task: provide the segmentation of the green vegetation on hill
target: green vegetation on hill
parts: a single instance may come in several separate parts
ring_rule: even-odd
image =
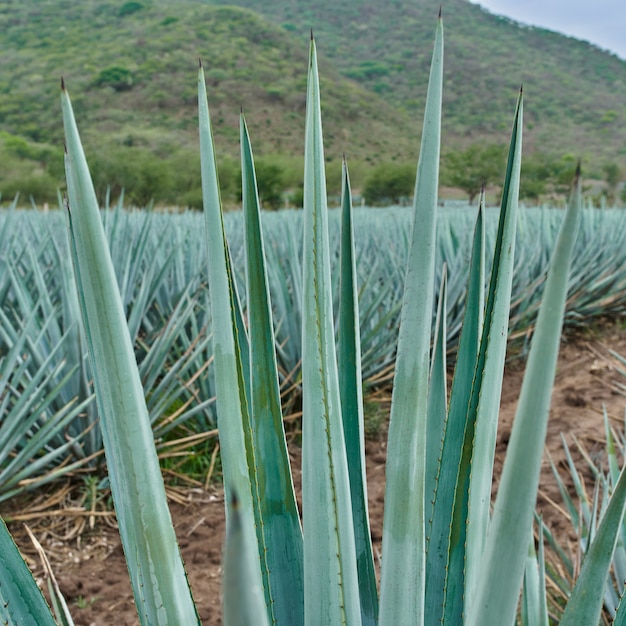
[[[38,2],[9,2],[0,6],[0,129],[38,150],[54,146],[49,158],[59,160],[62,146],[58,93],[61,74],[73,95],[77,117],[85,136],[87,154],[99,179],[115,179],[118,186],[131,184],[138,189],[131,201],[143,203],[147,184],[161,200],[174,202],[199,190],[199,172],[193,156],[197,151],[197,116],[196,71],[199,56],[205,63],[218,151],[225,160],[238,156],[238,117],[241,103],[252,103],[246,112],[256,154],[291,156],[302,154],[308,38],[289,34],[251,11],[240,8],[213,6],[192,0],[175,3],[70,1]],[[415,149],[418,126],[387,103],[354,82],[343,78],[325,61],[323,88],[328,161],[338,161],[345,151],[354,160],[407,158]],[[0,150],[12,155],[11,169],[27,170],[19,180],[35,177],[63,182],[58,170],[47,158],[42,160],[16,155],[1,137]],[[16,188],[5,164],[0,179],[5,197]],[[180,170],[180,165],[187,163],[194,172]],[[48,196],[57,197],[53,186]]]
[[[526,96],[525,145],[530,149],[559,155],[570,151],[594,164],[603,159],[626,163],[626,62],[587,43],[543,29],[522,26],[506,18],[496,16],[465,0],[448,0],[442,5],[446,26],[446,67],[444,74],[443,147],[488,138],[488,142],[505,140],[509,131],[509,114],[519,88],[523,83]],[[421,115],[427,79],[434,19],[441,4],[440,0],[353,0],[349,2],[293,0],[214,0],[222,4],[236,4],[256,11],[291,32],[306,33],[312,25],[321,48],[345,76],[350,77],[412,115]]]
[[[267,185],[266,206],[280,204],[277,186],[299,196],[305,97],[304,78],[310,26],[316,30],[323,72],[322,95],[330,194],[339,194],[339,159],[344,152],[350,159],[354,187],[364,190],[372,167],[385,165],[391,177],[402,178],[404,164],[415,160],[437,4],[428,0],[352,0],[346,3],[294,0],[177,0],[104,0],[9,0],[0,5],[0,188],[4,199],[20,191],[40,202],[56,200],[56,188],[63,186],[61,128],[58,95],[61,75],[70,88],[101,198],[110,184],[113,197],[125,188],[127,201],[140,205],[155,197],[156,201],[199,206],[200,184],[197,156],[195,67],[199,56],[204,60],[227,204],[238,202],[238,112],[244,101],[255,154],[262,156],[260,176]],[[444,154],[443,167],[455,162],[454,153],[501,143],[509,131],[509,118],[520,82],[527,93],[526,157],[529,197],[540,196],[553,189],[546,164],[570,154],[583,159],[587,171],[607,180],[608,194],[619,195],[617,182],[626,168],[626,63],[587,44],[539,29],[524,28],[490,14],[464,0],[450,0],[443,8],[446,18],[447,66],[444,83]]]

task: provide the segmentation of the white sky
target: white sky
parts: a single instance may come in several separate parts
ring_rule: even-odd
[[[495,14],[504,15],[522,23],[543,27],[593,43],[601,48],[610,50],[626,61],[626,0],[470,0]]]

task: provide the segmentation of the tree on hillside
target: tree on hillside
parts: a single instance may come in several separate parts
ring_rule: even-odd
[[[415,166],[407,164],[383,163],[374,168],[366,179],[363,194],[365,203],[369,205],[384,204],[401,204],[403,200],[412,196],[415,183]]]
[[[284,189],[284,182],[281,168],[277,165],[266,159],[256,159],[255,168],[259,198],[262,206],[262,208],[275,210],[281,207],[282,203],[282,196]]]
[[[467,193],[470,205],[478,195],[483,184],[487,187],[493,184],[500,183],[504,175],[506,163],[506,147],[501,144],[492,144],[474,143],[464,150],[456,150],[450,151],[444,156],[442,164],[441,183],[444,185],[461,189]]]
[[[614,203],[617,195],[617,188],[621,178],[621,172],[619,166],[613,162],[606,162],[602,168],[604,177],[607,187],[607,200]]]

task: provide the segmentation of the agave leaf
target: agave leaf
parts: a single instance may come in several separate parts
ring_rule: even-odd
[[[525,563],[523,587],[522,588],[521,613],[521,620],[522,626],[538,626],[538,622],[537,617],[539,609],[539,570],[534,542],[534,538],[531,534],[531,538]]]
[[[245,532],[242,525],[241,513],[236,496],[234,494],[229,507],[230,514],[228,519],[225,546],[223,560],[223,598],[224,626],[269,626],[265,604],[264,594],[259,582],[257,567],[258,560],[256,547],[251,545],[247,542],[248,536]],[[233,494],[234,490],[228,490]]]
[[[405,280],[405,293],[402,307],[388,440],[380,602],[380,623],[384,625],[401,624],[422,624],[424,619],[425,561],[425,484],[426,432],[431,331],[434,289],[436,214],[440,144],[443,55],[443,25],[439,17],[436,33],[427,96],[421,147],[416,180],[412,236]]]
[[[248,283],[248,306],[251,376],[250,406],[255,448],[257,452],[254,458],[263,460],[256,468],[257,484],[252,496],[258,499],[261,523],[257,528],[263,562],[266,593],[269,597],[273,623],[296,626],[304,621],[303,549],[302,534],[287,451],[282,415],[272,319],[260,216],[260,209],[253,158],[248,131],[241,115],[242,193],[245,230],[246,263]]]
[[[69,237],[83,319],[94,377],[94,382],[113,497],[137,608],[142,624],[195,624],[198,620],[171,520],[140,379],[95,194],[67,92],[63,88],[61,98],[66,140],[66,169],[69,199]],[[150,573],[149,582],[137,573],[142,571]]]
[[[614,619],[613,626],[626,626],[626,604],[625,597],[626,593],[622,593],[616,614]]]
[[[3,562],[0,568],[0,618],[3,624],[18,624],[26,626],[56,626],[56,622],[39,588],[13,540],[2,518],[0,518],[0,552]]]
[[[318,71],[315,44],[312,38],[310,51],[305,139],[303,293],[302,355],[303,415],[302,489],[304,538],[305,624],[361,624],[359,593],[349,479],[343,431],[335,342],[327,209]]]
[[[619,535],[626,505],[626,472],[624,468],[621,473],[604,515],[593,540],[585,556],[581,570],[560,622],[561,626],[575,626],[579,624],[597,624],[599,621],[611,563]]]
[[[544,536],[540,529],[544,521],[541,518],[538,532],[539,542],[538,556],[537,558],[539,566],[539,582],[540,586],[539,591],[539,626],[549,626],[549,618],[547,602],[546,575],[546,569],[544,545]]]
[[[479,347],[483,321],[485,248],[484,197],[481,197],[474,233],[470,264],[466,304],[451,393],[450,406],[445,425],[444,437],[442,442],[433,502],[433,508],[428,537],[426,594],[425,599],[426,623],[436,625],[442,620],[453,504],[457,476],[455,471],[448,471],[443,468],[459,468],[465,424],[473,376]],[[435,439],[429,447],[435,447],[439,443]]]
[[[427,435],[428,441],[434,443],[427,447],[426,467],[425,478],[426,482],[427,528],[427,546],[429,540],[434,511],[437,480],[439,471],[447,418],[447,407],[446,328],[447,294],[447,265],[444,264],[437,307],[435,327],[435,337],[430,374]],[[425,584],[428,589],[429,582]]]
[[[540,529],[539,536],[539,547],[538,554],[535,550],[534,536],[531,535],[528,553],[526,559],[522,591],[521,612],[521,618],[522,626],[549,626],[545,581],[545,567],[543,543],[543,536]],[[541,530],[542,521],[538,520]]]
[[[200,67],[198,81],[201,168],[208,260],[210,305],[213,328],[213,349],[215,357],[215,383],[217,398],[218,424],[226,498],[226,515],[228,524],[230,513],[230,503],[234,501],[234,493],[239,503],[239,515],[242,531],[246,536],[245,541],[250,545],[259,545],[259,553],[253,569],[258,577],[258,584],[266,593],[267,611],[271,610],[268,594],[268,585],[262,583],[262,574],[267,581],[267,567],[261,567],[261,554],[264,550],[264,542],[258,540],[257,533],[260,523],[259,499],[252,496],[252,491],[257,489],[255,447],[248,409],[250,389],[247,384],[242,365],[242,348],[248,345],[238,336],[241,329],[237,324],[236,297],[224,227],[216,163],[203,67]]]
[[[606,445],[606,449],[609,465],[609,476],[611,480],[611,485],[615,486],[619,478],[619,472],[620,474],[618,463],[615,443],[609,421],[608,415],[605,404],[603,404],[603,414],[605,430],[605,435],[607,443]]]
[[[352,204],[348,166],[343,160],[340,266],[340,304],[338,336],[338,355],[341,407],[349,475],[360,593],[362,625],[373,626],[378,622],[378,597],[368,514],[365,463],[364,423],[362,390],[361,349],[356,265],[352,216]]]
[[[496,430],[507,338],[510,298],[512,284],[521,154],[521,139],[523,112],[521,93],[515,114],[503,191],[503,197],[496,238],[489,289],[480,343],[475,363],[474,375],[464,418],[465,428],[453,506],[446,578],[444,617],[446,623],[452,624],[460,620],[463,613],[471,611],[480,560],[489,523],[489,511]],[[454,407],[463,416],[464,398],[458,398],[463,403]]]
[[[468,616],[468,626],[513,625],[523,573],[525,554],[525,543],[532,521],[537,491],[551,395],[554,379],[566,297],[571,256],[580,220],[580,177],[575,196],[566,214],[552,259],[527,365],[495,505],[487,544],[484,552],[472,611]]]

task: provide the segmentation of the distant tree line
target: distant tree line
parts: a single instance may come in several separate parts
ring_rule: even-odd
[[[125,204],[143,207],[152,202],[161,205],[202,208],[202,197],[199,154],[191,149],[170,149],[166,146],[158,154],[128,141],[129,145],[102,145],[86,150],[97,195],[103,205],[107,196],[114,200],[124,193]],[[0,131],[0,155],[3,165],[0,175],[0,191],[3,200],[11,199],[18,192],[22,194],[22,204],[27,204],[30,197],[36,204],[56,203],[58,190],[64,187],[63,155],[57,147],[32,142]],[[506,147],[499,144],[474,143],[463,149],[449,150],[441,156],[440,186],[464,191],[470,204],[475,202],[482,185],[496,193],[503,181],[506,162]],[[416,164],[391,161],[373,166],[363,162],[350,163],[352,187],[368,207],[410,203],[414,192]],[[533,203],[557,201],[567,195],[577,162],[573,155],[552,156],[534,152],[523,159],[520,192],[521,200]],[[301,207],[303,196],[303,159],[280,155],[258,156],[255,162],[259,196],[263,208],[271,210],[289,206]],[[222,201],[227,209],[241,204],[241,170],[237,160],[225,156],[218,162]],[[602,181],[602,193],[610,205],[621,199],[626,204],[626,189],[622,184],[624,172],[614,162],[606,162],[599,171],[587,173],[587,177]],[[338,197],[341,191],[341,165],[330,161],[326,170],[329,196]]]
[[[501,187],[505,173],[507,153],[505,145],[477,143],[460,150],[449,150],[443,154],[441,161],[440,186],[463,190],[470,204],[475,203],[482,186],[493,189]],[[550,202],[565,197],[569,191],[577,164],[577,157],[569,154],[558,156],[536,152],[523,156],[519,198],[530,203]],[[372,205],[401,204],[410,200],[414,192],[415,176],[415,166],[389,163],[385,163],[374,167],[365,182],[363,193],[365,204]],[[619,199],[626,204],[626,187],[620,187],[624,174],[616,163],[606,162],[599,171],[587,172],[587,178],[594,178],[603,181],[603,194],[610,205]]]

